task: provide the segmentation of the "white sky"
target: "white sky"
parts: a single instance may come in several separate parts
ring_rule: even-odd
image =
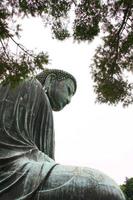
[[[92,43],[82,43],[78,44],[69,39],[63,42],[60,42],[52,39],[49,30],[45,29],[42,23],[39,19],[23,20],[23,29],[24,31],[21,39],[24,45],[29,49],[33,49],[35,48],[40,51],[48,52],[51,60],[50,68],[55,68],[65,70],[71,73],[76,77],[78,86],[77,92],[73,98],[71,103],[60,112],[55,112],[54,117],[56,144],[55,148],[56,160],[59,163],[67,165],[72,165],[85,166],[98,169],[113,178],[118,184],[122,184],[125,180],[125,177],[133,177],[133,135],[132,131],[133,119],[133,106],[124,109],[120,106],[114,107],[112,106],[95,104],[95,95],[93,91],[93,84],[89,70],[89,66],[94,53],[95,48],[100,41],[97,37]]]

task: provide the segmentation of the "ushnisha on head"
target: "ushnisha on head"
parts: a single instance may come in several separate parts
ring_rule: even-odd
[[[77,86],[76,79],[70,74],[69,73],[62,70],[54,69],[45,69],[45,70],[36,76],[36,77],[40,82],[44,88],[45,91],[49,99],[51,106],[54,111],[59,111],[63,109],[70,101],[73,95],[75,94]]]

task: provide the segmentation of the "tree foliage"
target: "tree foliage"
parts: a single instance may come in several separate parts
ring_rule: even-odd
[[[4,0],[0,0],[0,54],[1,58],[0,63],[0,79],[13,82],[21,80],[38,69],[42,69],[48,62],[48,55],[42,52],[37,54],[33,51],[28,50],[18,42],[21,32],[21,28],[18,19],[25,17],[41,17],[45,23],[51,27],[51,32],[53,37],[59,40],[63,40],[69,37],[73,37],[74,40],[79,42],[86,41],[91,41],[101,32],[103,36],[103,44],[97,48],[92,65],[91,64],[92,77],[94,81],[94,88],[97,95],[97,101],[103,103],[116,104],[121,101],[124,105],[128,105],[133,102],[133,96],[132,92],[133,86],[126,77],[126,72],[132,72],[133,68],[132,60],[133,50],[133,18],[132,14],[133,4],[133,0],[79,0]],[[19,50],[15,53],[11,50],[10,45],[11,41],[15,43]],[[74,12],[74,18],[71,24],[71,30],[69,29],[71,12]]]
[[[120,186],[123,192],[124,193],[127,200],[133,200],[133,178],[126,178],[126,180],[124,184]]]
[[[133,72],[133,18],[132,11],[133,1],[129,0],[121,0],[115,1],[111,0],[103,5],[103,11],[101,23],[102,28],[104,32],[103,40],[103,44],[97,48],[96,53],[94,57],[94,62],[92,66],[92,73],[95,84],[95,91],[97,94],[97,100],[100,102],[112,104],[117,104],[118,102],[122,102],[124,106],[128,105],[133,102],[133,96],[132,94],[133,84],[130,83],[126,77],[127,72]]]

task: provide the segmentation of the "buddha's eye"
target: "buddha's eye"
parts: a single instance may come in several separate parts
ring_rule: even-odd
[[[68,94],[71,95],[71,89],[72,88],[68,87]]]

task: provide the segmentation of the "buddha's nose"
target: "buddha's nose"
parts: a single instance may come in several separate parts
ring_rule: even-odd
[[[71,100],[71,98],[68,98],[67,100],[67,104],[69,104]]]

